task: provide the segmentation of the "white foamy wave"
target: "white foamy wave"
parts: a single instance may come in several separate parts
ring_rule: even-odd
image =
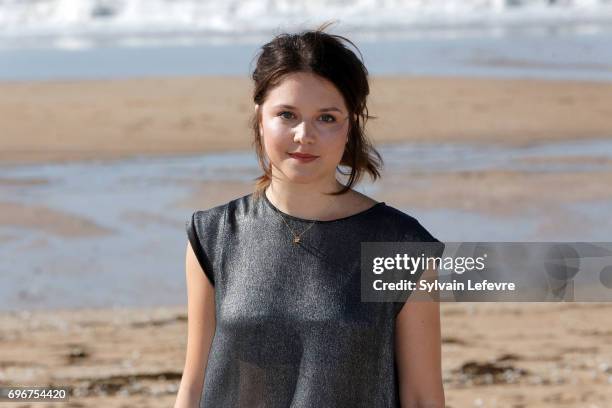
[[[590,30],[612,23],[612,0],[299,0],[230,0],[226,1],[198,0],[0,0],[0,47],[46,47],[79,48],[100,45],[185,44],[215,41],[247,41],[282,30],[294,30],[313,26],[330,19],[340,20],[335,30],[372,35],[396,35],[410,33],[414,35],[460,35],[477,29],[502,30],[528,27],[537,28],[539,24],[556,25],[574,25],[577,29]]]

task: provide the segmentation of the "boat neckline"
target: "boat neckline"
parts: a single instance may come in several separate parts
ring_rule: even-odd
[[[264,202],[274,211],[285,217],[296,221],[312,223],[332,223],[346,220],[354,218],[369,213],[374,210],[378,208],[382,207],[386,205],[386,203],[382,201],[376,203],[368,208],[353,214],[343,217],[331,220],[321,220],[307,219],[294,216],[286,213],[282,211],[273,204],[269,199],[264,191],[262,194]]]

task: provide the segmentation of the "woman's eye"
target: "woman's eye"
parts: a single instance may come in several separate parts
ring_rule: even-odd
[[[292,119],[292,113],[287,111],[282,111],[284,112],[281,112],[277,115],[285,119]],[[287,116],[285,115],[289,115],[289,117]]]
[[[331,115],[322,115],[321,117],[326,119],[322,120],[325,122],[331,123],[335,121],[335,118]]]

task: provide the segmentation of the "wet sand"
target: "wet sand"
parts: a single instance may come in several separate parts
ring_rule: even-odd
[[[392,202],[401,207],[430,209],[441,208],[448,208],[479,212],[497,216],[520,215],[534,210],[546,208],[550,211],[562,211],[564,206],[568,204],[601,200],[612,200],[612,190],[606,187],[612,185],[612,171],[595,174],[588,172],[569,172],[539,173],[498,170],[476,170],[437,174],[420,174],[413,179],[399,178],[389,178],[380,182],[384,185],[383,193],[379,195],[379,200]]]

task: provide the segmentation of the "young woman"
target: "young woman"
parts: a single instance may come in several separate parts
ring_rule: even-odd
[[[382,160],[365,136],[364,128],[368,115],[366,100],[369,91],[367,71],[359,58],[343,42],[353,44],[344,37],[327,34],[322,27],[314,31],[279,35],[263,46],[254,71],[254,146],[264,173],[256,181],[254,192],[214,208],[195,212],[187,224],[188,241],[186,259],[188,298],[188,337],[186,361],[175,408],[310,407],[445,407],[442,382],[439,306],[438,302],[378,303],[360,301],[360,243],[376,241],[437,241],[413,217],[350,188],[366,173],[376,180]],[[341,165],[351,170],[345,185],[336,178]]]

